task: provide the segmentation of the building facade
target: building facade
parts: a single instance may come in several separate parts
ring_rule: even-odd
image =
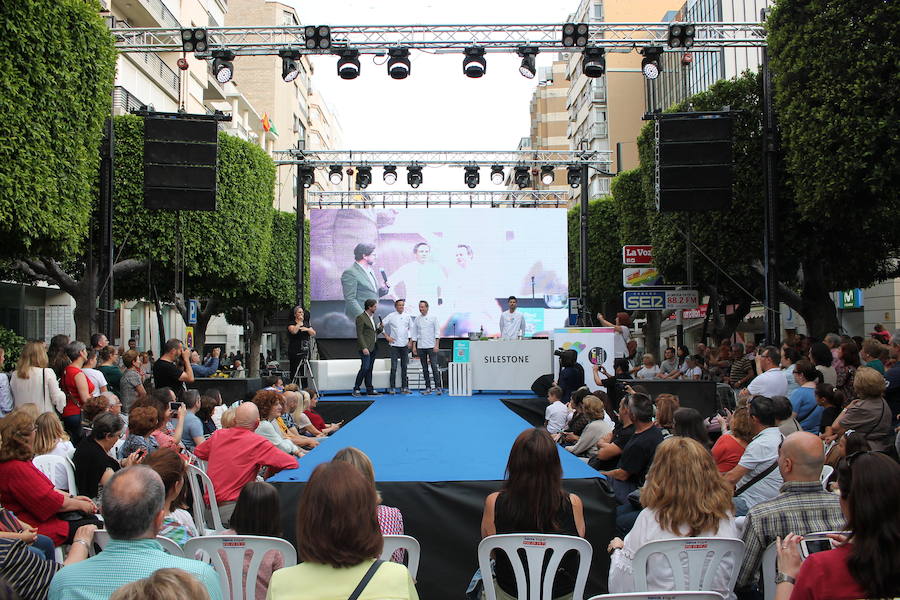
[[[535,149],[568,151],[570,147],[568,135],[569,114],[567,108],[569,82],[566,75],[567,61],[561,58],[554,61],[550,67],[539,67],[537,75],[538,84],[535,89],[530,104],[531,129],[530,134],[530,147]],[[535,178],[535,189],[544,190],[569,190],[567,182],[567,170],[564,166],[554,169],[554,180],[550,185],[544,185],[539,177]]]

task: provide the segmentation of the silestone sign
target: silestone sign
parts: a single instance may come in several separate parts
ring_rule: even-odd
[[[550,339],[496,340],[471,341],[469,345],[469,358],[472,365],[472,389],[477,390],[528,390],[538,376],[552,372],[553,350]]]

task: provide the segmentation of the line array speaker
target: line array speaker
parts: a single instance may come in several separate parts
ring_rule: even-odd
[[[145,117],[144,122],[144,205],[146,209],[178,210],[216,210],[217,122],[209,120],[197,120],[173,118]]]

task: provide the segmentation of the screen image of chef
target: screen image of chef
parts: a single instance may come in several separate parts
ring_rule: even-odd
[[[429,314],[437,317],[442,337],[465,337],[471,332],[483,332],[484,337],[498,337],[501,312],[507,309],[507,297],[516,296],[526,324],[525,337],[544,334],[566,324],[568,288],[566,209],[458,208],[420,208],[314,209],[310,214],[311,323],[319,338],[355,338],[354,322],[367,298],[378,300],[377,314],[385,316],[394,310],[395,299],[406,299],[405,312],[418,316],[420,300],[429,303]]]

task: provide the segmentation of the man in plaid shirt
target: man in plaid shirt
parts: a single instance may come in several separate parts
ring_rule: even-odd
[[[751,585],[756,581],[764,550],[779,536],[783,538],[789,533],[803,534],[824,531],[838,531],[844,527],[845,519],[841,511],[838,496],[823,490],[820,477],[824,461],[823,443],[818,436],[807,432],[796,432],[785,438],[779,450],[778,465],[784,482],[777,497],[755,504],[747,514],[743,537],[745,552],[737,584],[738,589]],[[767,581],[763,585],[775,585]]]

